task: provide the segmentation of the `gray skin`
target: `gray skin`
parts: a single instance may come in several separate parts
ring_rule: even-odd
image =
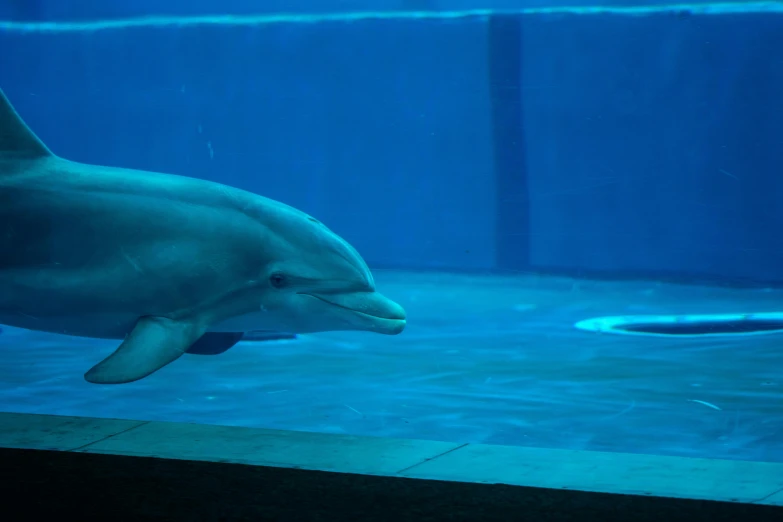
[[[100,384],[125,383],[141,379],[177,359],[197,342],[216,340],[224,352],[240,338],[243,331],[262,330],[301,333],[346,330],[399,334],[407,323],[401,306],[378,293],[369,268],[354,248],[314,218],[285,204],[217,183],[173,175],[76,163],[56,156],[29,130],[0,90],[0,324],[41,331],[85,337],[124,340],[115,352],[84,374],[87,381]]]

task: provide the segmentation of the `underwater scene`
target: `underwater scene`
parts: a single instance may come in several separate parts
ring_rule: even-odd
[[[783,461],[783,3],[613,0],[269,0],[86,2],[58,0],[0,1],[0,411],[220,425],[397,438],[755,461]]]

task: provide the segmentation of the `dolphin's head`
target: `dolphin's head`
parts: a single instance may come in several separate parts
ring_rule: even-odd
[[[265,322],[280,330],[296,333],[348,330],[367,331],[395,335],[402,332],[406,324],[406,316],[403,308],[377,291],[373,277],[366,263],[353,247],[317,220],[293,208],[282,205],[265,218],[268,233],[265,243],[265,262],[261,276],[262,300],[260,307]]]

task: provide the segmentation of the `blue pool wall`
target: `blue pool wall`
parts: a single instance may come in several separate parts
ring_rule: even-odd
[[[0,84],[26,119],[57,153],[82,161],[185,174],[224,182],[280,199],[318,216],[357,247],[371,265],[394,268],[522,271],[541,270],[578,275],[592,274],[705,277],[727,282],[783,283],[783,253],[777,237],[783,222],[783,35],[783,15],[769,13],[708,15],[664,12],[646,15],[543,15],[472,17],[449,20],[378,19],[349,22],[163,26],[32,33],[13,27],[0,31],[0,49],[7,49],[0,72]]]
[[[571,270],[655,273],[663,272],[713,276],[726,280],[783,281],[783,252],[777,235],[783,224],[783,17],[769,13],[701,16],[672,13],[634,18],[615,16],[525,19],[523,31],[526,51],[522,58],[526,81],[523,91],[531,214],[530,259],[533,266]]]

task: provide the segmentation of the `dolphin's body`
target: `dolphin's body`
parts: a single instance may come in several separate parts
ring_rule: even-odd
[[[213,353],[228,350],[247,330],[264,330],[303,333],[336,330],[360,330],[391,334],[401,333],[406,323],[403,308],[377,292],[370,270],[355,249],[315,219],[287,205],[228,186],[187,177],[77,163],[55,156],[23,122],[0,90],[0,323],[27,329],[96,338],[123,340],[118,349],[84,375],[92,383],[124,383],[141,379],[179,358],[184,352]]]

